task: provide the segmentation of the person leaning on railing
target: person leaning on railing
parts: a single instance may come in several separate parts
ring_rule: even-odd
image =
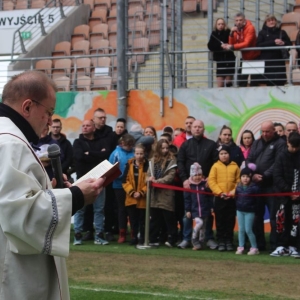
[[[209,50],[213,52],[213,60],[217,62],[216,68],[217,86],[220,87],[224,87],[224,86],[228,87],[232,86],[232,78],[235,71],[235,56],[233,51],[229,51],[222,48],[223,44],[228,42],[230,31],[227,27],[224,18],[218,18],[215,23],[214,30],[211,34],[210,39],[207,45]]]
[[[262,50],[260,56],[257,58],[265,61],[265,70],[264,75],[257,74],[252,76],[252,80],[254,85],[262,83],[268,86],[280,85],[284,85],[287,81],[286,72],[285,60],[289,58],[289,54],[288,50],[284,49],[280,49],[276,50]],[[278,27],[278,23],[276,18],[273,14],[268,14],[265,19],[263,27],[261,31],[259,32],[256,44],[257,47],[266,47],[283,46],[287,46],[292,45],[289,37],[286,32]]]

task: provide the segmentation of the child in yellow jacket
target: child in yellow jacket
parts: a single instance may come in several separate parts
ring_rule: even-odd
[[[236,186],[240,179],[240,171],[238,165],[234,162],[230,160],[230,150],[228,146],[223,145],[218,148],[219,154],[219,159],[212,167],[209,174],[208,181],[209,187],[215,195],[215,208],[214,208],[216,220],[217,237],[219,244],[218,248],[220,252],[225,250],[232,251],[234,250],[233,241],[233,232],[235,224],[236,207],[234,198]]]
[[[126,194],[125,206],[127,210],[129,217],[131,229],[131,245],[136,245],[139,241],[140,245],[144,243],[145,223],[146,195],[147,184],[146,181],[146,177],[149,164],[145,157],[145,149],[141,143],[135,146],[134,154],[134,158],[128,160],[125,168],[122,186]],[[140,239],[138,242],[138,234],[140,231]]]

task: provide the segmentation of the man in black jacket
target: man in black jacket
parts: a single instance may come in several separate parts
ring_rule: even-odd
[[[85,120],[82,125],[82,134],[80,134],[79,138],[75,140],[73,146],[75,163],[77,178],[77,180],[104,160],[108,158],[110,151],[110,145],[106,143],[104,139],[101,139],[94,134],[95,130],[95,126],[92,120]],[[104,238],[104,217],[105,195],[105,189],[103,189],[101,193],[98,195],[96,200],[93,205],[94,219],[96,233],[94,240],[95,244],[105,245],[109,243]],[[75,229],[74,245],[82,245],[82,235],[84,218],[86,218],[85,212],[85,208],[78,211],[77,212],[74,217],[74,231]],[[93,219],[88,216],[87,225],[88,226],[87,230],[92,234],[93,230]]]
[[[289,255],[295,257],[300,257],[297,249],[299,246],[299,229],[300,207],[300,199],[299,195],[293,195],[291,196],[283,196],[279,198],[280,202],[276,217],[277,248],[269,255],[276,257]],[[273,173],[274,185],[276,192],[284,193],[299,192],[300,190],[300,134],[297,132],[293,132],[288,135],[287,148],[278,157],[275,162]]]
[[[256,165],[256,169],[252,179],[255,182],[260,186],[260,193],[265,194],[274,193],[273,182],[273,170],[275,161],[279,155],[283,152],[286,147],[286,144],[282,138],[276,133],[274,125],[272,121],[267,121],[261,124],[261,138],[253,142],[247,161],[247,163],[253,163]],[[254,233],[255,233],[259,250],[265,250],[266,246],[264,231],[264,221],[265,205],[267,205],[269,211],[271,228],[270,239],[270,247],[272,252],[276,247],[276,215],[278,199],[271,196],[269,197],[260,197],[258,200],[258,204],[256,216],[254,224]]]
[[[50,135],[52,139],[57,141],[60,147],[61,151],[63,155],[62,164],[62,170],[64,174],[68,175],[69,178],[72,173],[72,168],[74,171],[73,160],[73,148],[71,142],[67,139],[65,135],[61,133],[62,128],[62,124],[60,119],[54,119],[53,121],[52,119],[52,124],[50,127],[50,131],[49,135]]]
[[[217,144],[213,141],[204,137],[204,133],[205,129],[204,124],[201,120],[195,120],[192,125],[191,130],[193,137],[184,142],[181,146],[178,153],[177,159],[177,163],[180,177],[183,183],[183,187],[189,189],[190,185],[188,178],[190,177],[190,168],[192,164],[196,162],[202,167],[203,175],[205,178],[208,177],[211,168],[213,164],[217,159],[218,156],[217,151]],[[184,218],[183,235],[183,241],[177,246],[180,248],[185,248],[189,246],[192,232],[192,225],[190,221],[192,219]],[[206,230],[206,238],[208,241],[207,245],[212,249],[216,249],[217,245],[213,239],[213,236],[207,236],[208,232]],[[211,225],[207,224],[207,228]]]

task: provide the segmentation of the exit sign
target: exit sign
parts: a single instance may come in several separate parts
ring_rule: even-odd
[[[21,35],[22,39],[27,40],[27,39],[31,39],[32,35],[31,36],[31,32],[28,32],[24,31],[26,32],[21,32]]]

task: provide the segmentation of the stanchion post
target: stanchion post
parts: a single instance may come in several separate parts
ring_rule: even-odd
[[[151,190],[150,192],[151,186],[150,181],[148,181],[147,184],[146,202],[146,206],[145,221],[145,237],[144,244],[145,246],[149,246],[149,232],[150,214],[150,196]]]

